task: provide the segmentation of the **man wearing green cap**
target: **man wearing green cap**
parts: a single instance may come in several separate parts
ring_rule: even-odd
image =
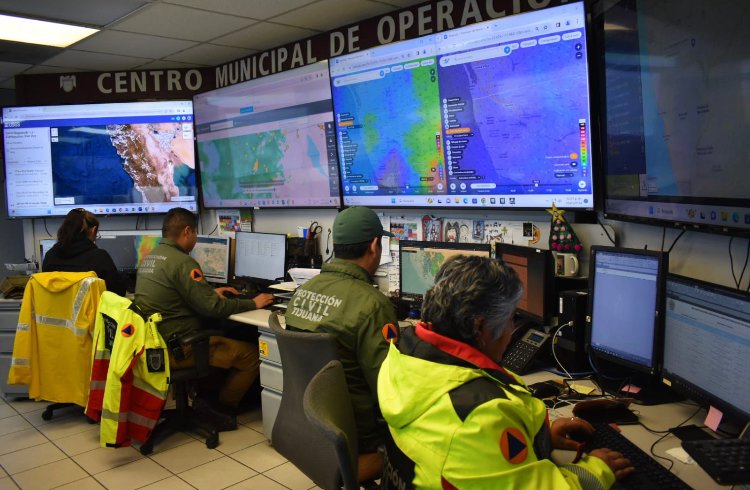
[[[381,237],[394,235],[384,229],[375,212],[365,207],[350,207],[338,214],[333,225],[332,236],[335,259],[323,265],[320,274],[306,283],[297,290],[291,300],[285,316],[287,326],[299,330],[328,333],[334,336],[338,342],[340,358],[345,371],[356,419],[359,443],[359,473],[360,481],[379,477],[382,467],[382,457],[376,450],[384,441],[386,427],[378,421],[377,378],[380,367],[388,352],[389,340],[395,340],[398,334],[396,313],[388,298],[373,286],[373,275],[379,266],[382,250]]]

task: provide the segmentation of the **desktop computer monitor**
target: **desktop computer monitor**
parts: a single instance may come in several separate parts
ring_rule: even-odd
[[[245,278],[261,285],[266,285],[284,277],[286,272],[285,268],[286,260],[286,235],[254,232],[241,232],[237,231],[235,237],[235,268],[234,273],[236,277]]]
[[[661,337],[663,330],[663,305],[664,287],[668,265],[668,254],[653,251],[593,246],[591,252],[589,286],[590,295],[588,317],[589,322],[588,343],[592,355],[624,368],[632,381],[639,375],[654,376],[660,369]]]
[[[662,374],[663,382],[674,390],[702,404],[715,406],[725,414],[738,419],[741,424],[750,421],[750,337],[750,297],[748,293],[676,275],[669,274],[666,283],[666,304],[664,344],[664,356]]]
[[[474,243],[452,243],[400,240],[399,248],[400,299],[403,301],[420,307],[426,292],[433,286],[435,277],[441,265],[449,258],[456,255],[473,255],[490,257],[490,245]]]
[[[550,251],[529,247],[496,242],[495,247],[496,257],[502,260],[516,272],[524,287],[524,293],[517,306],[517,313],[522,317],[544,325],[549,325],[555,311],[555,292],[553,259]]]
[[[102,231],[96,242],[97,247],[106,250],[112,258],[115,265],[119,271],[126,273],[134,274],[137,270],[141,262],[159,243],[162,238],[158,231],[154,230],[149,232],[145,231],[121,231]]]
[[[199,235],[195,246],[190,254],[200,265],[206,280],[212,283],[219,284],[227,284],[229,277],[230,239],[226,237]]]
[[[49,250],[57,243],[57,239],[41,239],[39,242],[40,251],[40,255],[39,264],[43,264],[44,258]]]

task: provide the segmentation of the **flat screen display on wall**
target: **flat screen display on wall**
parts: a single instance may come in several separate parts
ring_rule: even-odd
[[[330,87],[327,61],[203,93],[194,97],[202,200],[204,207],[304,207],[334,208],[340,206],[339,182]]]
[[[566,208],[593,209],[591,125],[584,2],[574,2],[567,5],[514,15],[330,59],[330,66],[344,205],[419,207],[547,208],[553,203]]]
[[[602,39],[595,44],[601,46],[603,101],[602,135],[605,188],[604,209],[606,217],[735,234],[750,233],[750,77],[750,32],[745,26],[748,3],[732,1],[668,0],[663,1],[628,0],[600,3],[594,6],[594,24]]]
[[[192,101],[162,101],[98,104],[22,107],[7,107],[2,110],[3,139],[5,159],[5,178],[8,218],[61,216],[76,208],[84,208],[94,213],[111,215],[163,213],[178,205],[197,213],[197,193],[194,150]]]

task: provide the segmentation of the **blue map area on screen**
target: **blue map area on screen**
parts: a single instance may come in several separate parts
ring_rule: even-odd
[[[413,61],[414,68],[405,69],[402,64],[382,68],[380,78],[368,82],[334,87],[333,94],[338,120],[341,153],[345,162],[342,177],[346,192],[361,190],[362,186],[377,186],[373,194],[397,193],[402,194],[433,194],[445,188],[443,156],[439,146],[441,122],[439,106],[435,102],[439,99],[435,57]]]
[[[584,132],[588,117],[587,74],[585,44],[582,30],[574,30],[558,35],[526,39],[520,43],[510,43],[492,48],[492,57],[460,64],[463,53],[453,53],[440,58],[440,91],[446,127],[446,153],[451,191],[476,193],[504,191],[536,186],[540,192],[590,192],[591,180],[588,164],[588,143]],[[483,183],[497,184],[484,188]]]
[[[82,133],[78,127],[59,127],[59,142],[51,145],[53,179],[55,183],[54,196],[75,196],[77,204],[143,202],[140,194],[133,191],[133,181],[123,167],[121,158],[112,143],[109,135],[102,129],[103,134],[90,133]]]

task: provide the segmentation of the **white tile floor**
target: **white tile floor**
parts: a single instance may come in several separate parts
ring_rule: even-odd
[[[239,419],[241,425],[237,431],[220,433],[220,446],[210,451],[198,436],[190,433],[175,434],[156,446],[152,454],[144,458],[135,448],[107,449],[99,447],[98,425],[89,424],[78,408],[56,411],[52,421],[42,421],[41,414],[48,403],[0,397],[0,490],[30,489],[60,489],[85,490],[106,488],[116,490],[144,489],[163,490],[204,489],[303,490],[318,488],[295,467],[273,449],[263,434],[260,410],[242,415]]]

